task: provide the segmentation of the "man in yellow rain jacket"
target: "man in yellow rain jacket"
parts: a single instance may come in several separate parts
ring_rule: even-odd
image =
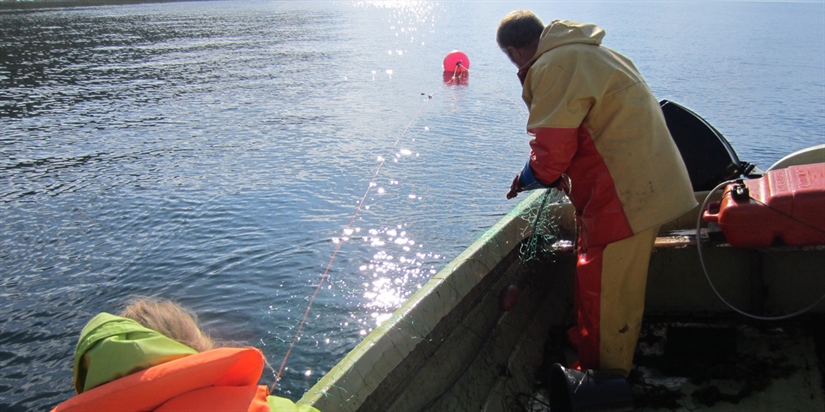
[[[658,102],[631,61],[618,53],[600,45],[605,32],[596,25],[557,20],[546,26],[532,12],[521,10],[509,13],[501,22],[497,32],[497,43],[519,69],[518,75],[523,85],[523,98],[530,111],[527,127],[532,151],[525,167],[514,179],[507,197],[513,198],[521,191],[561,185],[575,207],[579,226],[578,258],[575,291],[577,326],[568,333],[578,347],[580,367],[620,372],[626,376],[630,371],[643,315],[646,279],[651,249],[660,225],[692,209],[696,203],[684,163],[669,133]]]

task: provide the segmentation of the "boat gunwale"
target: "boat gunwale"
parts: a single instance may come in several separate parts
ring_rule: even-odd
[[[463,318],[465,313],[450,313],[470,296],[481,294],[487,285],[495,284],[494,268],[502,264],[509,266],[506,260],[502,262],[500,258],[512,255],[512,250],[521,244],[531,222],[526,218],[541,200],[545,191],[535,191],[524,199],[495,224],[476,239],[471,245],[433,276],[385,321],[370,333],[300,399],[297,404],[311,405],[322,410],[380,410],[367,405],[367,401],[376,402],[376,398],[388,398],[387,393],[378,389],[383,385],[387,389],[386,379],[393,373],[400,373],[399,367],[411,353],[431,336],[436,336],[439,328],[446,329],[451,326],[448,317]],[[350,379],[355,373],[360,379]],[[429,348],[422,353],[433,351]],[[375,406],[384,402],[378,401]]]

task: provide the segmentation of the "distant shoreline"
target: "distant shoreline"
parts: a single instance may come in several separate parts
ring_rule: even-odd
[[[158,3],[181,2],[186,0],[79,0],[73,1],[69,0],[51,1],[10,1],[0,0],[0,11],[27,10],[49,8],[82,7],[110,5],[125,5],[147,3]]]

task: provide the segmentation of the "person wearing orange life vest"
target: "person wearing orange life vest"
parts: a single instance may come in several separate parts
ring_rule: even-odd
[[[546,25],[531,11],[516,10],[503,17],[497,31],[497,44],[519,69],[518,76],[523,86],[522,96],[529,109],[527,132],[532,137],[529,161],[513,180],[506,198],[513,198],[521,191],[560,186],[574,205],[579,229],[578,256],[574,297],[577,325],[567,333],[578,352],[580,367],[629,374],[643,316],[646,280],[651,249],[659,228],[664,223],[694,208],[697,204],[683,160],[669,133],[659,104],[633,63],[622,55],[601,45],[605,32],[597,25],[558,20]]]
[[[186,411],[319,412],[314,407],[303,405],[299,406],[287,399],[269,395],[267,385],[258,385],[265,362],[263,355],[257,348],[214,347],[213,342],[201,332],[193,318],[181,308],[170,301],[140,300],[127,308],[120,317],[105,312],[95,316],[83,329],[76,348],[73,368],[75,389],[78,395],[57,405],[51,412],[92,411]]]

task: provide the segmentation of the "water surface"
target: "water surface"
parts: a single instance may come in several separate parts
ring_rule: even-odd
[[[517,5],[505,2],[227,2],[145,4],[0,12],[0,225],[0,410],[45,410],[72,395],[71,358],[79,330],[96,312],[117,310],[130,295],[150,295],[173,299],[195,310],[213,336],[256,345],[277,369],[317,286],[321,287],[277,393],[296,399],[422,284],[514,205],[503,198],[512,177],[526,159],[525,111],[514,69],[494,43],[494,30],[501,17]],[[605,1],[518,4],[533,9],[547,21],[559,18],[596,22],[606,28],[605,44],[633,58],[658,98],[678,101],[704,116],[731,141],[741,158],[765,168],[789,152],[825,142],[825,4],[815,3]],[[466,86],[443,85],[441,61],[453,49],[462,49],[471,59],[471,78]]]

